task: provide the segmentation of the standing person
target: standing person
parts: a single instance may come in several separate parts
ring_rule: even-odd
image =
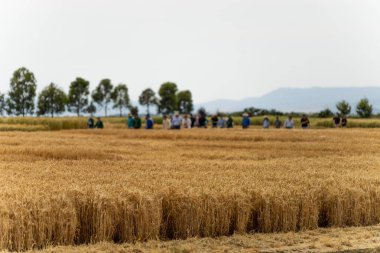
[[[192,114],[190,114],[191,126],[191,128],[194,128],[196,125],[196,116],[195,116]]]
[[[282,124],[281,119],[280,121],[279,116],[276,116],[276,118],[274,124],[275,128],[281,128]]]
[[[292,116],[289,116],[284,123],[284,128],[289,129],[293,129],[294,127],[294,122],[292,118]]]
[[[221,116],[218,122],[218,126],[221,128],[226,128],[226,121],[225,117]]]
[[[242,116],[242,127],[243,129],[247,129],[250,125],[251,123],[251,121],[249,117],[248,113],[244,113]]]
[[[213,115],[211,118],[212,128],[217,128],[218,124],[218,116],[217,115]]]
[[[194,125],[194,127],[199,127],[199,120],[200,116],[198,115],[196,115]]]
[[[90,117],[87,122],[87,125],[89,129],[95,128],[94,127],[94,121],[92,117]]]
[[[305,129],[310,127],[310,122],[308,118],[304,113],[303,116],[302,115],[300,122],[301,122],[301,126],[304,130]]]
[[[163,117],[162,124],[162,128],[167,130],[171,128],[171,124],[170,119],[166,116],[168,115],[164,115]]]
[[[338,114],[336,114],[333,118],[333,123],[334,123],[336,128],[338,128],[340,126],[340,122],[341,120]]]
[[[234,121],[231,115],[230,116],[229,114],[228,119],[226,123],[227,128],[233,128],[234,126]]]
[[[146,129],[153,129],[153,127],[154,123],[152,118],[148,115],[146,117]]]
[[[201,128],[205,128],[207,127],[206,122],[206,116],[204,115],[199,115],[198,123],[198,127]]]
[[[141,118],[136,114],[134,120],[134,129],[140,129],[142,124],[141,122]]]
[[[182,124],[183,128],[192,128],[192,122],[188,115],[185,115],[183,119],[183,120]]]
[[[341,122],[341,126],[344,128],[347,127],[347,117],[345,116],[344,115]]]
[[[178,129],[178,131],[181,127],[182,122],[182,118],[180,117],[178,113],[176,113],[171,122],[172,122],[172,129]]]
[[[100,116],[99,118],[98,116],[97,121],[95,125],[95,128],[103,129],[104,128],[103,121],[102,123]]]
[[[268,129],[270,126],[270,122],[267,116],[265,116],[262,123],[263,124],[263,128],[266,129]]]
[[[127,123],[127,127],[130,129],[134,128],[134,119],[132,115],[130,114],[129,113]]]

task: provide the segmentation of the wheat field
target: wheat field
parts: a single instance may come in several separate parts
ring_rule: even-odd
[[[310,253],[333,252],[372,253],[379,252],[380,244],[380,225],[375,226],[336,228],[320,228],[313,230],[302,231],[298,232],[276,233],[263,233],[235,234],[231,236],[224,236],[212,238],[208,237],[204,238],[190,238],[183,240],[172,240],[164,241],[150,240],[146,242],[126,243],[118,244],[107,242],[101,242],[94,244],[70,246],[53,246],[40,250],[31,250],[26,252],[31,253],[83,253],[87,252],[98,253],[157,253],[202,253],[206,252],[217,253],[223,252],[228,253],[261,253],[287,252]]]
[[[328,227],[363,226],[378,224],[380,220],[380,131],[372,129],[270,130],[249,129],[245,131],[238,129],[196,129],[176,131],[151,130],[106,129],[102,130],[73,130],[49,132],[0,132],[0,249],[17,250],[39,249],[56,245],[75,245],[102,242],[141,242],[151,240],[183,239],[193,237],[208,237],[229,236],[235,234],[299,231]]]

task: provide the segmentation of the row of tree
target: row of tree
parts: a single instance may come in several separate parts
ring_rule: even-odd
[[[95,104],[103,108],[106,117],[111,101],[114,108],[118,108],[121,117],[124,109],[128,109],[134,114],[138,114],[138,109],[131,104],[128,92],[128,87],[124,84],[120,84],[114,87],[110,79],[105,79],[101,80],[97,87],[92,91],[91,96],[89,90],[90,82],[78,76],[70,85],[68,95],[60,88],[56,84],[52,83],[43,89],[38,96],[37,107],[37,115],[48,115],[53,116],[67,111],[75,113],[79,116],[83,113],[88,113],[92,114],[96,112],[97,108]],[[36,82],[34,73],[23,67],[18,69],[14,72],[10,82],[10,90],[7,98],[4,94],[0,94],[0,111],[2,115],[5,111],[10,115],[33,115],[35,110]],[[139,97],[139,103],[147,108],[147,113],[150,114],[150,107],[153,105],[157,107],[159,113],[170,114],[177,110],[181,113],[190,113],[193,109],[193,104],[192,95],[189,90],[179,91],[176,84],[171,82],[165,82],[160,88],[157,97],[155,92],[149,88],[144,90]],[[88,98],[91,97],[91,102]]]
[[[240,116],[244,113],[248,113],[249,115],[256,116],[263,116],[267,115],[276,116],[289,115],[297,117],[301,116],[305,113],[301,112],[290,112],[286,113],[273,109],[269,110],[260,108],[250,107],[245,109],[241,111],[230,113],[230,115],[235,116]],[[368,98],[362,98],[356,106],[356,112],[358,116],[364,118],[368,118],[372,116],[373,112],[373,106],[369,102]],[[350,114],[352,109],[351,105],[347,101],[343,100],[336,104],[336,109],[337,113],[341,116],[346,116]],[[310,114],[310,116],[317,117],[326,118],[334,116],[336,113],[327,108],[317,113]],[[226,113],[218,112],[217,115],[226,115]]]
[[[357,103],[356,108],[356,112],[358,116],[364,118],[368,118],[372,116],[373,112],[373,107],[372,105],[367,98],[363,98]],[[340,116],[346,116],[350,114],[352,109],[351,105],[347,102],[347,101],[343,100],[336,104],[336,108]],[[328,108],[327,108],[323,110],[317,115],[320,117],[330,117],[334,115],[334,113]]]

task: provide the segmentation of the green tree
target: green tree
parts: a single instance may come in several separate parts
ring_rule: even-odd
[[[180,113],[183,114],[183,113],[188,114],[192,112],[193,110],[193,106],[192,93],[188,90],[184,90],[186,91],[182,91],[178,92],[177,97],[177,108],[178,108]]]
[[[34,99],[36,95],[36,80],[33,73],[26,68],[22,67],[15,71],[11,79],[10,84],[9,98],[7,99],[8,109],[8,113],[18,115],[22,115],[23,117],[27,114],[33,114],[34,108]]]
[[[91,116],[91,118],[94,114],[95,112],[96,114],[97,109],[92,100],[90,103],[86,108],[86,112],[90,114]]]
[[[175,83],[169,82],[165,82],[167,83],[162,84],[158,92],[160,97],[159,104],[159,112],[165,114],[169,114],[174,112],[177,108],[177,99],[176,94],[178,90],[177,86]]]
[[[113,102],[113,108],[119,108],[120,112],[120,117],[122,117],[123,108],[129,108],[130,104],[130,100],[127,86],[124,84],[118,84],[114,89],[111,95]]]
[[[372,106],[369,102],[367,98],[364,98],[360,100],[356,107],[356,111],[359,116],[363,118],[367,118],[371,117],[373,111],[373,107]]]
[[[147,106],[147,113],[149,116],[150,112],[149,109],[151,104],[152,105],[157,104],[157,100],[155,92],[152,89],[148,88],[144,90],[139,97],[139,103],[144,106]]]
[[[65,111],[65,107],[67,103],[67,96],[63,90],[58,87],[53,83],[51,83],[51,84],[44,88],[41,92],[38,97],[38,115],[42,115],[49,114],[53,119],[54,115],[54,114],[58,114],[63,112]]]
[[[3,116],[5,110],[6,111],[7,109],[7,104],[5,98],[5,94],[1,94],[0,92],[0,115]]]
[[[86,80],[82,78],[78,77],[75,81],[71,82],[69,90],[68,99],[68,110],[71,112],[76,112],[78,117],[79,117],[81,112],[86,112],[86,107],[88,103],[89,87],[89,81]]]
[[[92,97],[93,101],[102,107],[104,107],[105,115],[105,117],[107,117],[107,113],[108,105],[111,101],[111,95],[113,87],[113,86],[110,79],[102,79],[99,84],[95,89],[92,94]]]
[[[347,101],[343,100],[339,102],[336,105],[337,110],[338,110],[340,115],[345,116],[349,114],[350,114],[351,110],[351,106]]]
[[[131,114],[134,116],[138,116],[139,110],[138,112],[138,107],[136,106],[131,106],[130,109]]]
[[[318,113],[318,117],[322,118],[326,118],[331,117],[335,114],[328,108],[327,108],[323,110]]]

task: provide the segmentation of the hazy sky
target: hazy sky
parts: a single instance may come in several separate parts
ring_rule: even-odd
[[[130,96],[135,101],[143,89],[150,87],[157,90],[161,83],[168,81],[176,82],[180,89],[191,89],[196,103],[221,98],[237,99],[261,95],[279,87],[344,86],[371,86],[380,85],[380,1],[376,0],[168,0],[0,0],[0,92],[7,92],[12,72],[19,67],[25,66],[35,73],[39,90],[53,81],[68,91],[69,83],[78,76],[88,79],[93,89],[102,78],[110,78],[114,84],[126,83],[130,90]]]

